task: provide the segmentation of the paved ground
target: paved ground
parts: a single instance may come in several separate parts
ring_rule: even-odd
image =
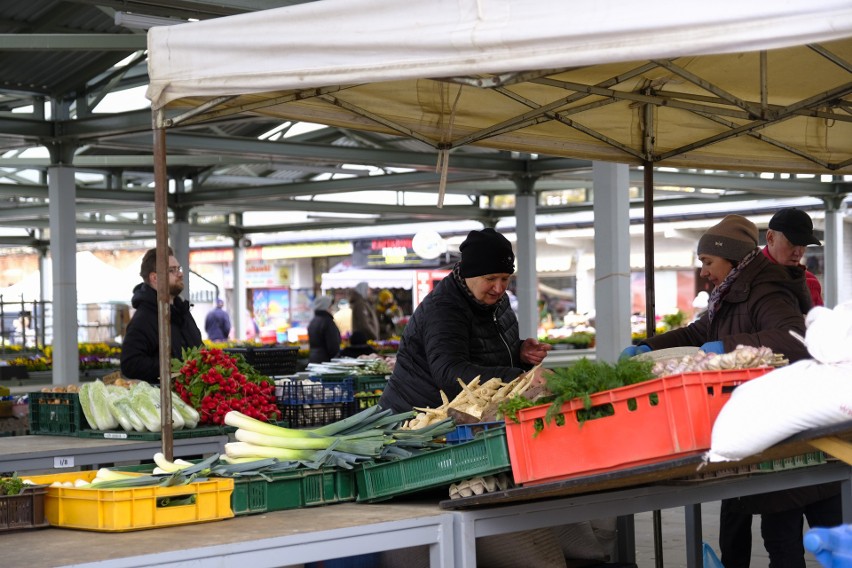
[[[663,542],[662,566],[666,568],[686,568],[684,524],[684,512],[682,508],[661,510]],[[642,568],[653,568],[657,567],[653,543],[653,522],[652,513],[642,513],[634,516],[637,548],[637,567]],[[719,501],[702,504],[702,526],[703,540],[711,545],[719,555],[718,538]],[[767,568],[769,564],[759,533],[759,517],[755,517],[753,525],[753,547],[751,568]],[[807,568],[821,568],[821,564],[814,559],[812,555],[806,552]]]

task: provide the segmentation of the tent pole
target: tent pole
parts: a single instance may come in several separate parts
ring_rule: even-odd
[[[655,264],[654,251],[654,224],[653,197],[654,179],[652,162],[644,161],[644,236],[645,268],[646,303],[646,337],[654,337],[656,328],[655,319],[655,292],[654,269]]]
[[[168,214],[167,207],[168,183],[166,165],[166,135],[163,126],[164,110],[154,110],[153,147],[155,187],[156,266],[158,284],[157,289],[159,354],[161,412],[161,442],[162,451],[168,461],[173,461],[173,440],[170,365],[171,344],[170,337],[170,303],[168,268],[169,264],[168,245]]]

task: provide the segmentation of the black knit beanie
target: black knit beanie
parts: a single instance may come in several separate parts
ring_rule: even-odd
[[[511,243],[502,235],[489,227],[480,231],[472,230],[459,248],[461,255],[460,275],[464,278],[468,278],[490,274],[506,273],[510,274],[514,273],[514,255]]]
[[[698,255],[704,254],[717,256],[725,259],[738,262],[741,260],[758,246],[758,229],[751,221],[739,215],[727,215],[722,221],[711,227],[703,234],[698,243],[697,250]]]

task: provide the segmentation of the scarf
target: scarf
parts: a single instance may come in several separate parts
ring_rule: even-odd
[[[761,248],[756,248],[747,255],[733,268],[720,285],[715,288],[711,293],[708,302],[708,319],[711,324],[713,320],[722,300],[745,267],[761,252]]]

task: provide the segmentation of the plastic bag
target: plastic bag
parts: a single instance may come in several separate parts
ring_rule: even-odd
[[[703,545],[703,568],[724,568],[724,567],[721,561],[718,557],[713,549],[708,543],[704,542]]]

